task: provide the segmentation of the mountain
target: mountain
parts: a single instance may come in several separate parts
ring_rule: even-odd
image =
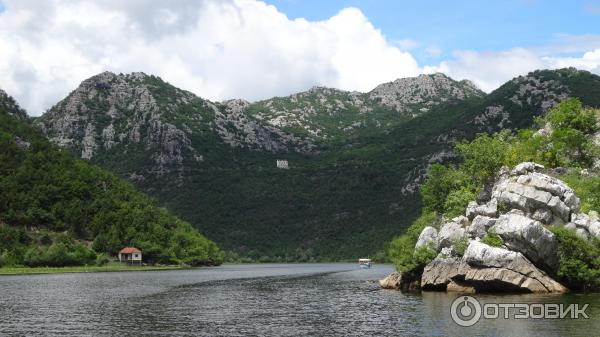
[[[24,120],[29,119],[25,110],[21,108],[14,98],[7,94],[4,90],[0,89],[0,106],[7,114],[12,116],[18,119]]]
[[[469,98],[485,96],[485,94],[468,81],[458,82],[440,73],[430,75],[422,75],[412,78],[405,78],[379,85],[369,93],[351,92],[322,87],[315,87],[310,90],[285,97],[278,97],[252,104],[246,109],[247,114],[269,125],[280,128],[293,134],[306,137],[316,142],[343,142],[353,138],[375,134],[398,125],[410,119],[423,114],[440,105],[459,102]]]
[[[157,205],[156,201],[136,191],[131,184],[98,167],[76,158],[67,152],[50,143],[42,133],[27,120],[25,112],[10,98],[2,97],[13,109],[10,113],[5,110],[5,102],[0,107],[0,202],[0,265],[58,266],[94,263],[97,256],[114,255],[124,246],[134,245],[142,249],[145,262],[176,263],[186,263],[192,265],[218,264],[222,259],[222,254],[216,244],[208,240],[189,224]]]
[[[241,100],[211,102],[176,88],[156,77],[138,73],[128,75],[103,73],[86,80],[73,92],[36,121],[52,142],[131,181],[140,189],[158,198],[160,203],[188,221],[225,248],[256,259],[284,260],[345,259],[374,254],[382,249],[389,238],[401,233],[419,213],[420,201],[415,195],[429,164],[454,159],[452,144],[458,140],[474,137],[476,133],[531,125],[534,116],[542,114],[552,105],[569,96],[579,97],[586,105],[599,106],[600,77],[582,71],[565,69],[554,71],[539,71],[513,79],[487,96],[467,81],[455,81],[442,74],[424,75],[383,84],[366,94],[319,87],[298,94],[252,103]],[[288,160],[289,169],[277,169],[275,160]]]

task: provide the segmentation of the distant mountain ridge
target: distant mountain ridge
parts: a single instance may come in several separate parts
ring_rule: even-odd
[[[399,234],[418,212],[420,205],[414,196],[428,166],[434,162],[456,160],[451,145],[461,139],[467,139],[479,132],[493,132],[502,128],[518,128],[531,125],[534,117],[566,97],[579,97],[586,105],[599,106],[600,77],[573,69],[537,71],[514,79],[487,95],[467,81],[456,81],[442,74],[424,75],[382,84],[367,94],[319,87],[297,94],[251,103],[241,100],[211,102],[172,86],[157,77],[138,73],[123,75],[104,73],[86,80],[72,93],[35,121],[53,142],[132,181],[141,189],[159,198],[161,203],[195,225],[224,247],[254,258],[289,260],[339,259],[371,254],[381,249],[389,238]],[[276,169],[276,159],[287,159],[291,165],[289,170]]]
[[[416,77],[399,79],[392,82],[381,84],[368,93],[352,92],[323,87],[314,87],[308,91],[295,94],[285,97],[278,97],[250,104],[246,110],[249,115],[268,124],[296,134],[303,135],[315,141],[325,141],[338,138],[344,139],[372,133],[388,127],[392,127],[403,121],[420,115],[441,104],[461,101],[473,97],[482,97],[486,94],[467,81],[458,82],[440,73],[430,75],[420,75]]]

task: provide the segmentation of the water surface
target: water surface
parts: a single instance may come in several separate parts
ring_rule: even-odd
[[[263,264],[259,265],[235,265],[187,270],[111,273],[0,276],[0,336],[7,336],[484,336],[600,336],[600,295],[569,295],[551,296],[529,295],[476,295],[478,299],[484,302],[590,303],[589,320],[482,320],[470,328],[460,327],[450,319],[450,305],[458,295],[441,293],[405,294],[395,291],[380,289],[375,281],[393,271],[390,265],[377,265],[371,270],[361,270],[354,264]]]

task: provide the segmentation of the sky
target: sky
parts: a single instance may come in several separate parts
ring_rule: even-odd
[[[141,71],[159,76],[172,84],[211,100],[242,98],[252,101],[290,94],[318,85],[348,90],[369,91],[378,84],[425,73],[442,72],[458,80],[469,79],[487,93],[514,77],[541,68],[559,68],[572,66],[600,74],[600,0],[563,1],[521,0],[478,1],[472,0],[439,1],[347,0],[170,0],[88,0],[0,0],[0,87],[16,98],[31,115],[39,115],[63,98],[83,80],[106,70],[118,73]]]

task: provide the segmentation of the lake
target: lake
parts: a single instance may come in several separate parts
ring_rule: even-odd
[[[0,276],[0,336],[468,336],[587,336],[600,335],[600,295],[474,295],[481,302],[527,303],[589,303],[587,312],[591,319],[483,319],[471,327],[462,327],[453,322],[450,315],[451,303],[460,295],[440,293],[404,294],[398,291],[382,290],[375,281],[389,274],[394,269],[389,265],[376,265],[371,269],[359,270],[356,264],[259,264],[255,265],[234,265],[186,270],[110,273],[33,275],[21,276]]]

